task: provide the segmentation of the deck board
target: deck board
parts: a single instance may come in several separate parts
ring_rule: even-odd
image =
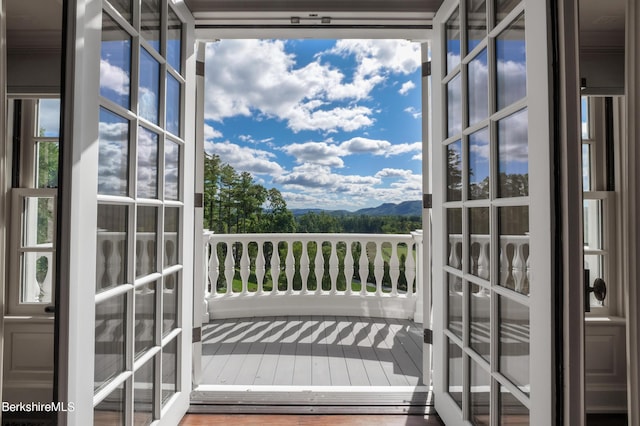
[[[318,386],[412,386],[421,385],[422,348],[419,340],[421,333],[420,327],[408,320],[388,320],[377,318],[318,316],[264,317],[216,320],[203,327],[203,384],[220,385],[287,386],[291,385]]]

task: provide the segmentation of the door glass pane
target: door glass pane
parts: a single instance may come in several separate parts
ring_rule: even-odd
[[[160,52],[160,27],[161,23],[160,0],[141,0],[141,28],[140,32],[142,37],[157,51]]]
[[[177,345],[178,337],[177,337],[163,347],[162,352],[162,405],[164,406],[167,401],[177,392]]]
[[[59,152],[59,142],[49,141],[46,142],[38,142],[36,147],[37,163],[37,174],[36,179],[38,188],[58,188],[58,174]]]
[[[50,252],[26,252],[21,254],[20,261],[20,303],[50,303],[52,299],[52,285],[54,278],[54,253]]]
[[[467,53],[471,52],[486,36],[487,32],[486,7],[486,0],[467,0]]]
[[[38,102],[38,122],[36,131],[34,136],[45,137],[59,137],[60,109],[60,99],[40,99]]]
[[[499,284],[520,293],[529,295],[529,207],[525,206],[515,206],[513,207],[502,207],[498,209],[498,214],[500,250],[500,279]]]
[[[128,186],[129,166],[128,162],[129,146],[129,121],[101,107],[100,112],[99,137],[98,189],[99,194],[126,196],[128,195]]]
[[[586,140],[590,139],[590,131],[589,108],[589,98],[585,96],[581,96],[581,129],[582,139]]]
[[[165,207],[164,230],[164,267],[172,266],[179,263],[179,236],[178,232],[179,222],[179,217],[180,209],[176,207]]]
[[[447,131],[448,129],[447,136],[451,137],[462,132],[462,111],[461,88],[461,75],[457,74],[447,85]]]
[[[167,275],[164,279],[163,292],[163,335],[165,335],[177,327],[178,300],[179,282],[179,277],[178,273]]]
[[[180,100],[181,86],[178,80],[174,78],[171,74],[167,73],[166,118],[166,130],[177,136],[180,136]]]
[[[95,310],[95,348],[94,391],[102,388],[108,381],[124,371],[125,365],[126,302],[126,295],[122,294],[113,297],[96,305]]]
[[[463,373],[463,366],[462,349],[448,339],[445,339],[448,344],[448,372],[447,376],[448,392],[450,395],[460,408],[462,408]]]
[[[134,344],[136,357],[143,354],[147,350],[154,346],[155,342],[156,310],[157,286],[157,282],[151,282],[135,289],[135,340]]]
[[[136,235],[136,278],[155,272],[157,272],[157,236],[158,210],[156,207],[144,206],[138,206],[137,214]]]
[[[170,140],[166,140],[165,147],[165,199],[170,200],[179,200],[179,176],[180,154],[180,145]]]
[[[53,248],[53,243],[55,235],[55,202],[53,197],[24,197],[22,209],[22,221],[21,228],[22,240],[21,247],[30,248],[44,247]]]
[[[473,208],[469,209],[469,225],[470,229],[469,244],[469,272],[474,275],[487,280],[490,278],[490,246],[489,223],[489,208],[481,207],[483,208]]]
[[[471,411],[470,416],[475,426],[490,426],[490,397],[491,379],[489,374],[482,368],[472,360],[470,362],[470,407]]]
[[[495,9],[496,21],[496,25],[500,22],[519,4],[521,0],[496,0]]]
[[[486,360],[490,363],[490,316],[491,318],[490,302],[491,294],[489,290],[480,287],[472,285],[469,294],[470,326],[470,347],[474,350]]]
[[[447,158],[447,201],[460,201],[462,198],[462,144],[460,140],[458,140],[446,146]]]
[[[499,402],[499,425],[504,426],[514,426],[529,425],[529,410],[503,386],[500,387]]]
[[[101,59],[100,64],[100,95],[125,108],[129,108],[130,104],[131,51],[131,36],[126,32],[111,18],[103,12],[102,27]]]
[[[457,8],[447,22],[446,26],[447,50],[447,74],[451,72],[460,62],[461,58],[460,37],[460,22],[459,11]]]
[[[182,32],[182,23],[173,10],[169,7],[167,37],[167,50],[166,55],[167,63],[178,72],[182,72],[181,62]]]
[[[583,181],[583,191],[591,191],[591,145],[587,143],[582,143],[582,159]]]
[[[449,252],[447,261],[449,266],[462,270],[462,264],[462,209],[458,208],[453,209],[447,209],[448,248]]]
[[[128,207],[120,205],[112,205],[98,204],[97,233],[96,280],[96,292],[98,293],[113,287],[127,282],[127,272],[128,246],[127,242],[128,220]]]
[[[134,374],[134,415],[133,422],[134,426],[146,426],[151,424],[154,418],[154,383],[156,358],[154,357],[138,369]]]
[[[138,152],[137,179],[137,198],[158,198],[158,149],[159,135],[141,126],[140,125],[138,135],[138,144],[137,148]]]
[[[447,310],[448,314],[448,329],[461,339],[463,335],[462,325],[463,298],[462,279],[452,274],[447,274],[448,278],[448,294],[449,294]]]
[[[468,102],[469,126],[470,126],[488,117],[489,111],[488,71],[487,50],[483,49],[473,60],[469,62],[468,69]]]
[[[112,5],[122,16],[125,19],[131,23],[132,17],[132,0],[108,0],[108,3]]]
[[[469,136],[469,171],[468,175],[469,179],[469,199],[473,200],[478,199],[488,199],[490,192],[490,150],[489,131],[487,127],[474,133]]]
[[[584,238],[584,246],[585,250],[594,250],[603,249],[602,236],[602,226],[603,222],[602,213],[602,200],[584,200],[583,203]]]
[[[529,370],[530,339],[529,326],[529,308],[506,297],[498,296],[499,306],[499,371],[516,385],[524,393],[529,394],[530,385]]]
[[[125,425],[126,408],[126,402],[125,382],[120,385],[108,396],[96,406],[94,408],[94,426],[112,426]]]
[[[140,55],[139,108],[139,115],[143,118],[155,124],[158,124],[159,104],[160,78],[160,64],[144,48],[140,48]]]
[[[497,86],[497,106],[499,110],[525,97],[526,95],[526,62],[525,39],[525,19],[523,14],[506,29],[496,38]]]
[[[498,147],[499,163],[498,167],[499,177],[499,197],[511,197],[526,196],[529,194],[528,179],[528,113],[525,108],[503,119],[498,122]]]

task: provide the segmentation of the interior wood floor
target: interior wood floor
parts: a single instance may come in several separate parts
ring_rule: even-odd
[[[208,385],[258,385],[277,386],[297,385],[314,386],[422,386],[422,331],[413,321],[403,320],[356,317],[308,316],[291,316],[287,317],[263,317],[215,320],[203,327],[203,378],[201,383]]]
[[[444,425],[437,415],[422,416],[418,415],[251,415],[239,414],[235,415],[223,414],[187,414],[179,425],[186,426],[224,425],[245,426],[255,425],[260,426],[324,426],[328,425],[337,426],[368,426],[372,425],[381,426],[440,426]]]

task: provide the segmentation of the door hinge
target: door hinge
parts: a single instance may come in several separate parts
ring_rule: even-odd
[[[422,77],[432,76],[431,75],[431,61],[427,61],[429,62],[424,62],[422,65]]]
[[[432,194],[423,194],[423,208],[426,209],[431,209],[432,207]]]
[[[423,343],[432,345],[433,343],[433,334],[431,329],[424,329],[423,339]]]
[[[192,333],[192,343],[202,342],[202,328],[200,327],[196,327],[198,328],[193,328]]]
[[[194,198],[194,207],[198,208],[202,208],[204,204],[203,195],[203,193],[195,193]]]

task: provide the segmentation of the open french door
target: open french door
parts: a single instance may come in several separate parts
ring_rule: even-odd
[[[553,424],[555,405],[554,322],[552,258],[552,190],[549,62],[550,30],[547,2],[538,0],[507,1],[497,0],[445,0],[434,19],[433,70],[433,315],[434,392],[436,409],[447,425]]]
[[[81,0],[67,3],[66,42],[67,47],[62,180],[67,183],[61,195],[62,236],[59,240],[61,287],[58,309],[61,315],[59,400],[68,403],[59,415],[60,424],[85,425],[178,424],[190,404],[191,379],[194,199],[194,178],[187,172],[195,162],[194,133],[195,81],[194,19],[184,3],[167,0]]]

